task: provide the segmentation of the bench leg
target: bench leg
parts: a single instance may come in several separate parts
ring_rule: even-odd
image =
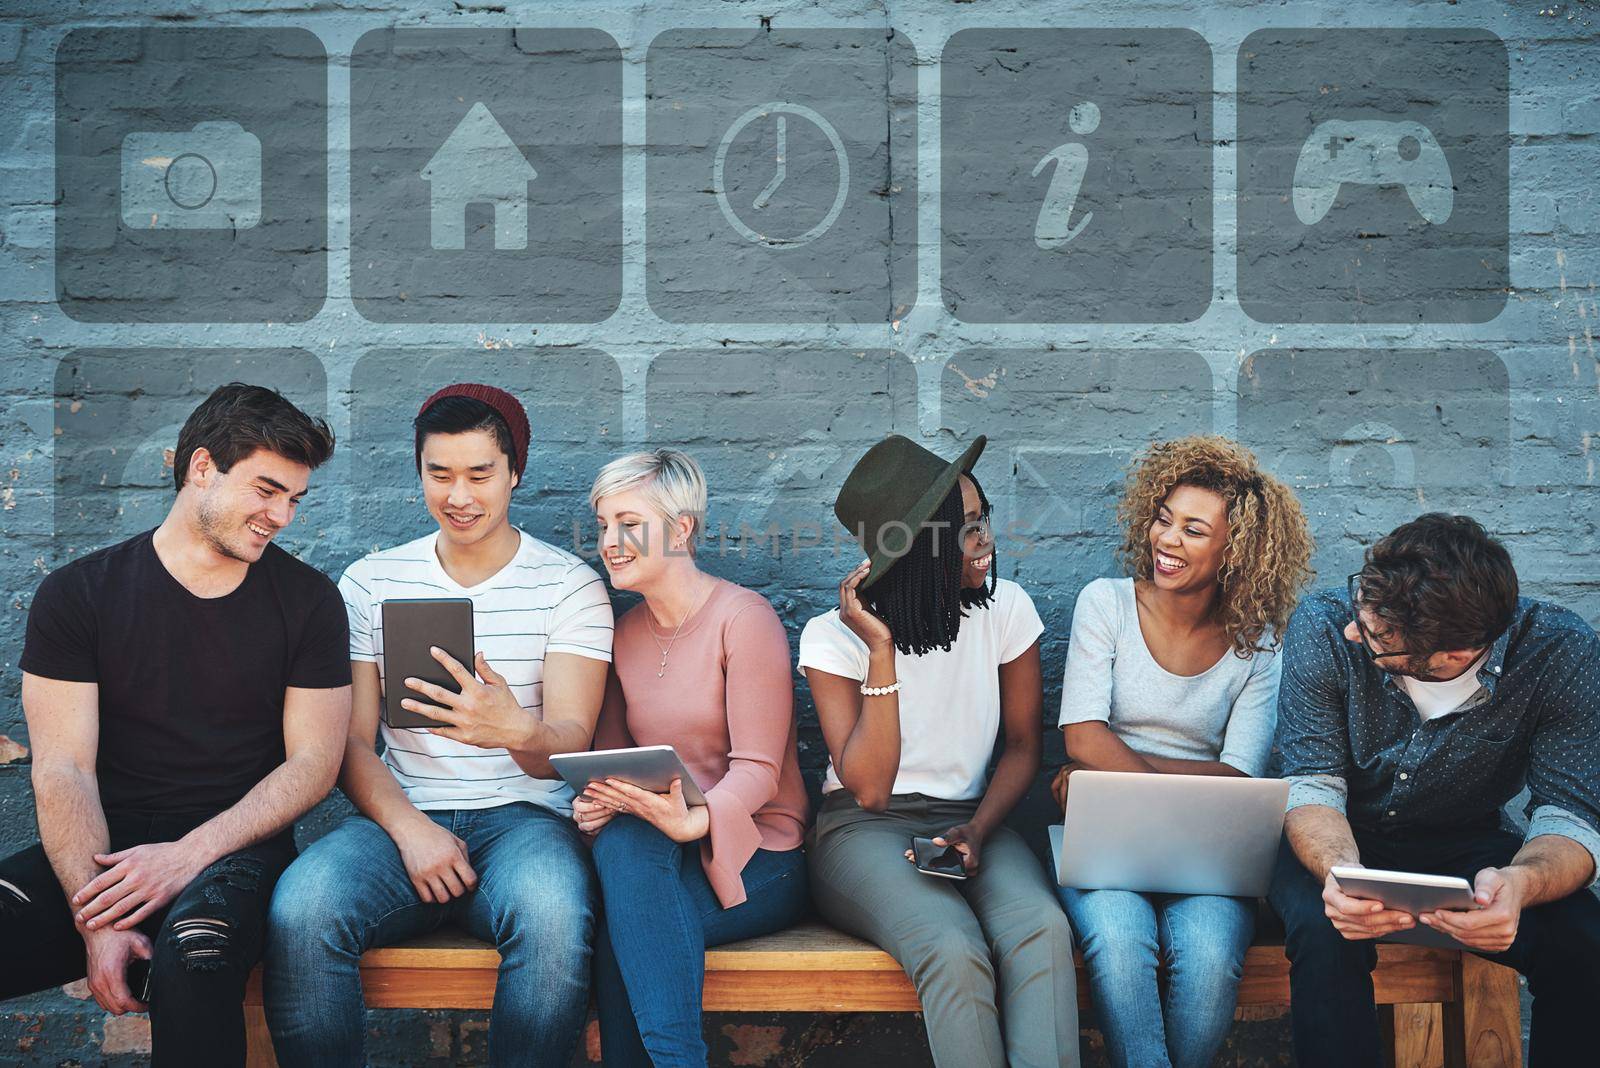
[[[1520,1068],[1522,1061],[1521,1025],[1517,974],[1514,970],[1485,960],[1471,953],[1463,953],[1461,961],[1461,1000],[1444,1006],[1444,1037],[1447,1068]]]
[[[246,1064],[247,1068],[278,1068],[278,1064],[267,1025],[264,1008],[261,1004],[250,1005],[246,1004],[244,1009],[247,1049]]]
[[[1441,1006],[1433,1003],[1379,1005],[1380,1028],[1385,1058],[1385,1068],[1444,1068],[1445,1060],[1442,1035]]]

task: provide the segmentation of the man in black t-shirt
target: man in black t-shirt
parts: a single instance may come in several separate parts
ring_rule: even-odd
[[[268,388],[234,384],[219,388],[191,414],[179,435],[175,459],[176,501],[160,527],[66,564],[42,581],[29,613],[22,667],[22,696],[33,752],[32,774],[41,842],[0,862],[0,940],[8,959],[0,969],[0,999],[87,977],[95,1000],[109,1012],[151,1011],[154,1065],[241,1065],[245,1055],[242,997],[247,976],[262,951],[271,889],[294,853],[292,822],[330,792],[339,767],[351,708],[347,624],[341,597],[327,577],[270,543],[292,520],[312,471],[331,455],[330,430]]]

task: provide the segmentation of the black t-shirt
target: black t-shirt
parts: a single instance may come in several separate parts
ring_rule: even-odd
[[[165,569],[155,551],[151,531],[57,568],[41,582],[29,613],[21,670],[41,677],[98,684],[99,722],[97,769],[102,805],[108,813],[211,815],[233,805],[285,759],[283,724],[285,688],[337,688],[351,683],[347,617],[338,590],[325,575],[271,544],[232,593],[211,599],[195,597]]]

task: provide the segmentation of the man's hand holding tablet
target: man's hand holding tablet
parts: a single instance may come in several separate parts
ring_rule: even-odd
[[[1410,913],[1402,910],[1386,908],[1382,901],[1367,897],[1359,897],[1345,893],[1333,871],[1326,878],[1322,896],[1327,917],[1335,928],[1346,940],[1367,940],[1387,937],[1415,927],[1415,919]],[[1362,871],[1357,867],[1335,869],[1342,871]]]
[[[1375,870],[1356,866],[1338,866],[1331,868],[1324,894],[1327,915],[1346,939],[1389,938],[1433,944],[1455,940],[1466,947],[1492,953],[1508,947],[1516,932],[1514,915],[1507,935],[1503,914],[1484,920],[1485,906],[1498,899],[1514,897],[1510,884],[1496,868],[1479,872],[1477,889],[1459,877]],[[1427,932],[1415,930],[1419,921],[1427,928]]]
[[[1423,913],[1419,918],[1421,922],[1472,949],[1488,953],[1499,953],[1509,949],[1517,934],[1524,892],[1518,873],[1511,869],[1485,867],[1474,878],[1473,897],[1479,908],[1471,911],[1441,910]]]

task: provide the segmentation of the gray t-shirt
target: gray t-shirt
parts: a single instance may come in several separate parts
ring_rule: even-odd
[[[1059,725],[1095,721],[1107,722],[1119,738],[1140,753],[1166,758],[1223,762],[1253,777],[1265,774],[1274,735],[1281,663],[1275,652],[1258,652],[1243,660],[1230,649],[1209,670],[1191,677],[1172,674],[1158,664],[1145,644],[1138,618],[1133,578],[1093,580],[1079,595],[1072,624]]]

